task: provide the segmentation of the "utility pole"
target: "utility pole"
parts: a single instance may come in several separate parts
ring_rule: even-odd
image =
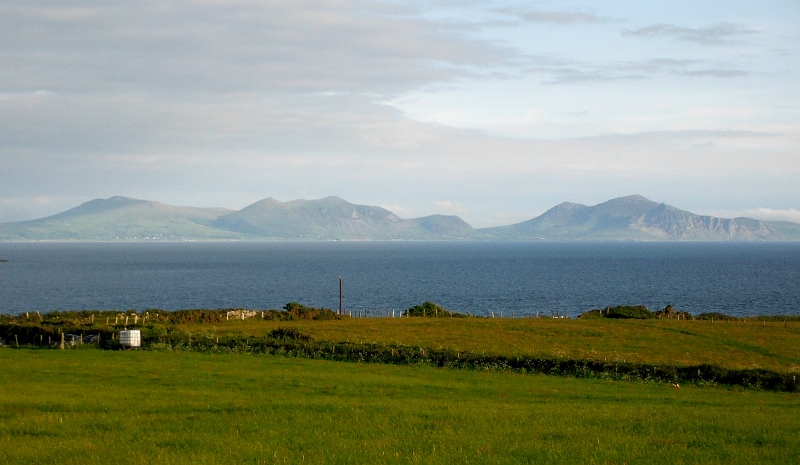
[[[343,283],[342,278],[343,277],[339,276],[339,315],[341,315],[343,310]]]

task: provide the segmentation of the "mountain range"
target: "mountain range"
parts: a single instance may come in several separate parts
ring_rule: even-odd
[[[0,241],[32,241],[221,240],[496,240],[603,241],[622,240],[647,241],[800,241],[800,224],[788,222],[768,222],[747,218],[728,219],[699,215],[635,195],[615,199],[593,206],[565,202],[530,220],[506,226],[487,228],[474,228],[457,216],[437,215],[404,219],[381,207],[352,204],[338,197],[284,202],[268,198],[237,211],[220,208],[177,207],[158,202],[120,197],[93,200],[59,214],[41,219],[0,224]]]

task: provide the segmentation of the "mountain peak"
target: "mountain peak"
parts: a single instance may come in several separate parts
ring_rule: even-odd
[[[590,208],[599,214],[605,215],[611,217],[625,217],[633,215],[642,215],[658,207],[658,203],[650,200],[640,195],[630,195],[609,200]]]
[[[630,195],[617,198],[611,200],[619,200],[632,202],[637,201],[653,202],[651,200],[641,195],[637,194],[632,194],[634,195]]]
[[[147,201],[143,200],[137,199],[124,196],[113,196],[105,200],[101,199],[95,199],[95,201],[100,201],[110,203],[124,203],[137,202],[139,203]]]
[[[84,203],[74,208],[54,216],[50,218],[56,219],[89,214],[96,214],[120,209],[132,206],[152,203],[148,201],[120,196],[114,196],[107,199],[95,199]]]
[[[658,205],[658,203],[651,200],[641,195],[635,194],[611,199],[596,206],[605,205],[626,205],[637,204]]]
[[[55,216],[30,221],[0,224],[0,240],[87,240],[166,239],[170,240],[203,239],[280,239],[329,240],[354,239],[359,240],[434,239],[535,240],[693,240],[716,241],[800,240],[800,223],[764,222],[747,218],[728,219],[697,215],[638,195],[628,195],[591,206],[565,201],[537,217],[514,225],[476,230],[457,216],[436,215],[405,220],[382,207],[353,204],[336,195],[314,200],[296,200],[281,202],[273,198],[266,198],[238,211],[175,206],[121,196],[92,200]]]

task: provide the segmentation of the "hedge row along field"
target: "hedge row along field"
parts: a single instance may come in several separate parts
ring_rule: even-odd
[[[162,342],[150,342],[149,349],[188,350],[212,353],[237,353],[276,354],[308,358],[361,363],[406,364],[421,363],[439,367],[485,371],[509,371],[578,377],[623,380],[640,380],[675,383],[712,383],[790,392],[800,392],[800,383],[795,374],[783,374],[764,369],[732,370],[710,365],[678,367],[621,362],[607,362],[518,356],[486,355],[441,349],[401,346],[389,346],[381,344],[315,341],[297,331],[285,330],[276,330],[270,338],[225,338],[221,340],[206,338],[195,339],[174,333]]]
[[[381,342],[357,342],[316,339],[295,327],[279,327],[262,336],[240,334],[220,336],[207,331],[197,334],[178,329],[178,325],[194,325],[199,328],[230,321],[230,315],[244,315],[245,310],[208,311],[197,310],[181,312],[148,312],[141,316],[125,315],[126,322],[119,322],[120,314],[114,314],[116,325],[111,325],[111,314],[86,312],[7,317],[0,324],[0,336],[7,344],[34,347],[60,347],[63,334],[92,335],[91,343],[84,343],[85,337],[80,337],[70,346],[87,348],[120,349],[116,331],[124,324],[142,330],[144,348],[155,350],[181,350],[214,353],[231,353],[280,354],[299,357],[354,362],[393,364],[429,364],[434,366],[487,371],[509,371],[570,376],[574,377],[629,380],[644,380],[673,383],[711,383],[790,392],[798,392],[797,373],[772,370],[761,368],[733,369],[713,364],[682,365],[521,354],[512,355],[494,352],[487,353],[449,347],[437,347]],[[260,320],[277,322],[304,321],[316,325],[332,320],[337,324],[344,324],[334,312],[307,308],[290,302],[283,312],[273,311],[269,314],[255,312]],[[466,324],[471,318],[455,321],[451,324]],[[373,324],[382,324],[382,320],[374,320]]]

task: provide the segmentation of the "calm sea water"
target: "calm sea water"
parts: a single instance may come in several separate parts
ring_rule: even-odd
[[[670,304],[693,313],[716,311],[734,315],[800,315],[800,244],[666,243],[515,243],[325,242],[321,243],[116,243],[112,244],[0,243],[0,270],[0,313],[14,314],[32,310],[133,309],[159,308],[166,309],[241,307],[259,309],[277,309],[292,301],[319,307],[338,308],[339,276],[344,280],[345,310],[399,311],[430,299],[449,309],[481,315],[503,312],[504,316],[566,314],[574,317],[585,311],[610,305],[646,305],[653,311]]]

